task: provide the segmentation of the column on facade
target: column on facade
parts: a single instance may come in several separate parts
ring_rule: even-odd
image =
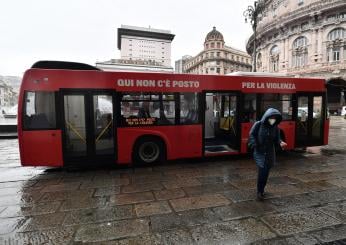
[[[340,48],[340,63],[344,63],[344,52],[346,52],[346,50],[344,50],[344,46],[345,47],[343,44]]]
[[[286,60],[287,70],[291,68],[292,68],[292,44],[290,47],[290,38],[292,37],[288,36],[287,37],[286,39],[285,37],[286,51]]]
[[[327,61],[327,49],[325,45],[324,47],[323,30],[321,27],[318,31],[318,40],[319,38],[318,47],[318,52],[319,62],[322,63],[326,61]]]
[[[290,54],[289,53],[289,37],[287,37],[289,36],[285,37],[284,41],[285,51],[285,69],[288,70],[290,66],[289,59]]]

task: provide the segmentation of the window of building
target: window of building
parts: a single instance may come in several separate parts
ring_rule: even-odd
[[[275,45],[271,48],[270,53],[270,71],[273,72],[277,72],[279,67],[278,68],[279,64],[279,53],[280,51],[277,45]]]
[[[211,48],[212,48],[216,47],[214,46],[214,42],[211,43]]]
[[[42,92],[38,91],[36,92],[26,92],[25,95],[24,118],[23,124],[25,130],[36,129],[56,129],[56,123],[55,92]]]
[[[214,52],[211,52],[210,55],[211,58],[215,57],[214,56]]]
[[[206,44],[206,49],[210,48],[209,47],[209,44]]]
[[[220,65],[220,61],[216,61],[216,64],[219,65]]]
[[[344,28],[337,28],[333,30],[328,34],[328,40],[331,41],[335,41],[337,39],[342,39],[346,38],[346,32]]]
[[[307,49],[308,42],[306,37],[300,36],[302,37],[298,37],[293,43],[292,60],[293,63],[292,64],[293,67],[302,67],[306,65],[307,65],[308,61],[308,47]]]
[[[216,71],[219,75],[220,73],[220,68],[216,68]]]
[[[217,42],[217,48],[220,48],[220,44],[221,43]]]
[[[244,94],[243,113],[242,118],[242,122],[255,122],[256,120],[256,94]]]
[[[292,120],[292,95],[290,94],[263,94],[261,101],[261,109],[260,107],[261,114],[261,118],[267,109],[272,108],[279,110],[282,115],[282,119],[285,120]]]
[[[162,125],[168,125],[175,124],[175,99],[174,94],[164,93],[123,93],[121,99],[121,122],[120,122],[122,126],[139,126]]]
[[[199,106],[198,99],[198,94],[196,93],[181,93],[180,96],[180,123],[185,124],[195,124],[199,123],[199,113],[198,104]]]
[[[217,52],[216,55],[218,57],[220,57],[220,52]]]
[[[332,49],[332,53],[333,61],[339,61],[340,59],[340,47],[336,47]]]

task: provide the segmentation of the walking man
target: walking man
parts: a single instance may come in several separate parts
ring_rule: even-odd
[[[249,146],[253,151],[253,155],[258,169],[257,190],[257,200],[263,201],[264,197],[264,191],[267,181],[271,167],[275,164],[276,155],[275,147],[281,146],[279,147],[283,148],[288,145],[280,139],[280,132],[278,126],[282,119],[281,113],[277,109],[269,108],[263,115],[261,120],[256,122],[252,127],[250,131],[249,140]]]

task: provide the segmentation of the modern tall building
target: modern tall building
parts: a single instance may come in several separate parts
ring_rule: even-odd
[[[171,65],[171,43],[175,35],[168,30],[162,30],[158,29],[123,25],[118,29],[117,42],[117,47],[120,51],[121,56],[120,59],[113,59],[103,62],[97,62],[96,66],[102,69],[107,70],[145,71],[158,72],[173,72],[173,69]]]
[[[200,74],[218,74],[220,75],[230,73],[236,71],[251,71],[251,57],[245,52],[226,45],[222,34],[213,26],[213,30],[209,32],[206,36],[204,43],[204,49],[195,56],[191,58],[186,61],[183,69],[183,73]]]
[[[342,90],[346,88],[341,85],[346,83],[346,0],[264,0],[259,2],[264,6],[264,10],[261,14],[257,29],[257,47],[255,52],[257,59],[257,71],[270,72],[281,72],[306,77],[312,76],[323,77],[329,81],[328,93],[330,102],[340,103]],[[254,35],[250,37],[247,46],[247,50],[249,54],[254,55],[253,45],[254,39]],[[332,86],[334,82],[338,86]]]

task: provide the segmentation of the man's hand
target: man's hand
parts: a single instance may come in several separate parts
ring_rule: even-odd
[[[280,142],[280,147],[283,149],[287,146],[287,145],[288,144],[283,141]]]

